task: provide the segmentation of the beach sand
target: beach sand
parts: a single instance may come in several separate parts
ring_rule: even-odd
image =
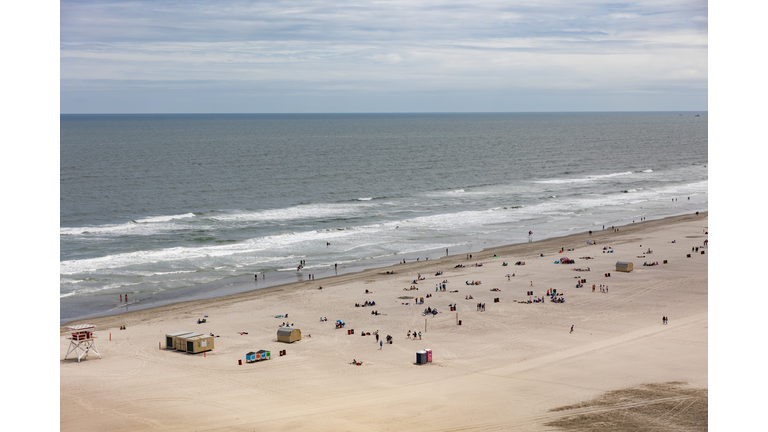
[[[81,364],[71,358],[60,362],[61,430],[194,430],[217,431],[290,430],[559,430],[588,430],[608,418],[616,422],[610,430],[633,430],[640,425],[667,430],[706,430],[708,375],[708,255],[690,249],[703,246],[709,216],[705,213],[625,225],[617,233],[611,229],[489,249],[482,252],[409,263],[314,281],[307,281],[219,298],[176,304],[71,323],[97,325],[99,358],[91,353]],[[204,355],[161,349],[166,334],[185,330],[217,335],[214,350]],[[276,330],[286,320],[302,331],[303,339],[292,344],[277,343]],[[522,304],[530,290],[539,298],[551,287],[562,293],[567,302]],[[261,349],[271,350],[272,360],[246,364],[245,353]],[[417,350],[433,349],[433,363],[415,365]],[[382,339],[391,334],[394,342],[380,348],[373,336],[360,336],[378,330]],[[616,261],[633,261],[634,272],[615,271]],[[61,326],[60,360],[65,356],[69,343]],[[404,291],[419,274],[425,277],[417,291]],[[554,264],[562,255],[577,260],[573,265]],[[422,340],[407,339],[408,330],[422,332]],[[421,316],[427,306],[441,311],[435,316]],[[435,284],[447,279],[447,291],[435,291]],[[608,294],[592,289],[592,285],[608,285]],[[367,300],[377,302],[373,307],[354,307]],[[413,305],[415,296],[425,297],[425,305]],[[334,328],[337,318],[346,321],[345,329]],[[581,289],[575,286],[579,278],[588,280]],[[645,268],[644,262],[669,263]],[[478,302],[485,303],[485,312],[476,311]],[[482,285],[465,285],[472,280],[482,280]],[[363,362],[361,366],[351,365],[353,358]],[[196,324],[206,314],[208,323]],[[590,267],[590,272],[571,270]]]

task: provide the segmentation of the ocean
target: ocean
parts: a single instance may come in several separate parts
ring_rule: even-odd
[[[628,223],[708,210],[708,113],[655,112],[651,113],[589,113],[182,115],[60,115],[60,322],[105,315],[180,301],[218,296],[289,282],[325,276],[420,259],[474,251],[505,244],[536,240]],[[120,302],[119,294],[128,294],[129,302]],[[307,264],[297,272],[301,259]]]

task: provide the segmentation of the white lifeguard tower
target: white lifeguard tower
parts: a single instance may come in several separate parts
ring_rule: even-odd
[[[95,345],[95,338],[97,338],[94,332],[95,328],[95,325],[87,324],[81,324],[83,325],[69,326],[70,333],[67,337],[71,342],[64,360],[71,353],[77,354],[78,363],[83,357],[84,359],[91,350],[100,358],[101,358],[99,353]]]

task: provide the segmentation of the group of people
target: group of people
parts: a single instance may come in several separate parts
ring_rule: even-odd
[[[599,286],[601,294],[602,293],[608,293],[608,289],[607,285],[601,285]],[[595,286],[593,283],[592,292],[595,292]]]
[[[361,304],[356,302],[355,307],[360,307],[373,306],[376,304],[375,301],[369,301],[367,300]]]
[[[485,303],[478,303],[477,306],[477,311],[485,311]]]
[[[418,335],[418,339],[421,339],[422,336],[420,331],[417,335],[417,332],[415,331],[411,332],[411,330],[408,330],[407,338],[411,339],[412,334],[413,336],[414,341]]]
[[[474,281],[474,280],[470,283],[469,281],[465,281],[466,285],[480,285],[481,283],[481,281]]]

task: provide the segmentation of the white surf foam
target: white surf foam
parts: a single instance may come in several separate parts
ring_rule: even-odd
[[[545,184],[558,184],[581,183],[592,182],[614,177],[620,176],[631,175],[633,172],[621,172],[619,173],[615,173],[599,175],[592,175],[585,178],[575,178],[557,179],[534,181],[534,183]]]

